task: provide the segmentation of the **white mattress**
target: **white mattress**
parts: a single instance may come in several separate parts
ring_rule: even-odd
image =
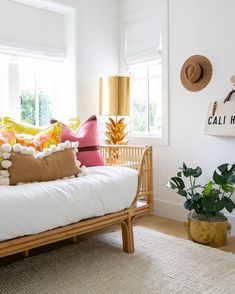
[[[135,170],[123,167],[110,167],[105,166],[101,167],[89,167],[89,175],[73,179],[55,181],[38,183],[33,183],[16,186],[0,186],[0,241],[37,233],[61,226],[73,223],[86,218],[104,215],[108,213],[119,211],[129,207],[133,201],[136,193],[137,188],[138,174]]]

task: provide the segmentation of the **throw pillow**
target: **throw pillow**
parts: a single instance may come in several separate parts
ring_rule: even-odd
[[[35,135],[42,131],[43,129],[44,128],[34,126],[34,125],[29,124],[20,122],[17,122],[13,119],[9,117],[3,117],[3,125],[10,124],[12,124],[16,132],[29,134],[34,135]]]
[[[76,132],[78,128],[80,125],[80,118],[78,115],[77,117],[73,117],[68,120],[66,124],[73,132]]]
[[[12,147],[16,142],[16,138],[14,129],[12,125],[8,124],[9,125],[6,125],[2,127],[0,127],[0,145],[7,143],[9,143]]]
[[[76,132],[77,131],[79,126],[80,126],[80,117],[78,116],[70,118],[69,117],[68,121],[63,122],[64,124],[65,125],[69,127],[73,132]],[[56,122],[57,122],[57,120],[53,118],[52,117],[51,122],[52,124]]]
[[[24,146],[33,147],[38,151],[41,151],[45,148],[49,148],[51,144],[52,145],[58,145],[61,141],[62,128],[62,123],[58,122],[50,126],[34,136],[29,134],[17,133],[16,134],[16,142]]]
[[[2,167],[2,164],[8,166],[8,163],[7,163],[3,160],[8,159],[9,156],[8,153],[11,148],[15,143],[16,145],[16,138],[14,129],[12,125],[5,125],[7,126],[0,127],[0,171]]]
[[[88,167],[93,166],[101,166],[105,165],[104,160],[100,151],[99,138],[99,133],[98,128],[97,119],[95,115],[93,115],[80,125],[80,126],[76,132],[77,133],[73,133],[67,126],[63,124],[62,131],[62,142],[68,140],[72,142],[79,142],[79,146],[77,155],[77,159],[84,165]]]
[[[81,170],[76,159],[75,153],[77,152],[78,143],[72,143],[68,142],[62,143],[61,142],[58,146],[52,145],[50,149],[46,149],[42,152],[36,153],[35,149],[31,147],[26,147],[19,144],[14,145],[11,151],[9,151],[9,159],[4,161],[10,163],[7,168],[6,165],[0,172],[0,185],[15,185],[20,183],[37,182],[48,181],[70,177],[74,177],[81,174]],[[8,143],[8,147],[10,146]]]

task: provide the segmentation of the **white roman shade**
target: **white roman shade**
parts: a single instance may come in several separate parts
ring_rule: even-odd
[[[27,55],[39,55],[63,58],[66,56],[66,44],[64,28],[64,15],[30,6],[19,3],[9,0],[0,0],[0,53],[8,52],[7,53]]]
[[[125,24],[124,32],[125,34],[125,63],[130,64],[141,61],[147,61],[154,58],[158,57],[160,53],[161,49],[161,43],[162,21],[162,6],[160,2],[155,8],[157,9],[151,17],[139,19],[139,20],[128,23]]]

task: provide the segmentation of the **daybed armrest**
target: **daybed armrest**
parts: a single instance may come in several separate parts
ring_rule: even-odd
[[[144,212],[148,212],[153,210],[153,185],[152,174],[153,176],[152,167],[152,146],[142,146],[120,145],[101,145],[101,151],[103,156],[106,162],[106,165],[117,166],[122,166],[132,168],[138,170],[139,173],[138,186],[136,197],[132,205],[135,210],[136,214]]]

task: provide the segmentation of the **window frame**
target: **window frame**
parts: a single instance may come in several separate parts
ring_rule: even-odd
[[[20,69],[24,64],[29,65],[27,63],[33,64],[31,69],[34,75],[34,82],[33,89],[36,109],[35,117],[36,124],[35,125],[39,126],[39,118],[40,114],[39,97],[38,85],[37,81],[40,74],[40,70],[37,65],[41,64],[41,61],[46,62],[43,67],[49,66],[52,68],[56,63],[56,66],[63,66],[67,68],[66,59],[62,60],[58,60],[48,59],[42,60],[41,58],[33,57],[28,58],[9,54],[4,54],[0,53],[2,55],[6,56],[5,66],[6,65],[7,88],[7,92],[5,91],[7,106],[5,112],[1,115],[7,115],[14,118],[18,121],[22,121],[21,114],[21,110],[22,108],[20,96],[21,96],[21,82],[20,84],[21,76]],[[59,105],[61,100],[61,95],[57,93],[58,95],[51,97],[54,104],[52,114],[53,117],[59,117],[56,110],[59,109],[61,110],[61,106]],[[57,81],[56,85],[60,85],[60,81]],[[30,61],[28,63],[27,59]],[[3,96],[1,93],[1,97]]]
[[[132,119],[132,116],[134,116],[133,95],[131,98],[131,106],[130,125],[130,133],[134,136],[158,137],[157,134],[158,133],[150,132],[149,127],[150,129],[150,115],[149,117],[150,111],[150,88],[151,80],[154,79],[158,79],[159,76],[156,74],[151,74],[150,71],[150,67],[160,62],[161,63],[161,58],[156,58],[152,60],[150,60],[147,62],[138,62],[133,64],[128,67],[128,72],[132,80],[132,85],[134,81],[144,81],[144,82],[146,86],[146,91],[147,109],[146,113],[147,119],[147,131],[141,133],[141,132],[134,131],[134,119]],[[145,75],[134,78],[133,74],[135,71],[135,69],[140,69],[142,68],[146,69],[145,70]],[[160,63],[161,71],[162,73],[162,63],[161,65]],[[162,74],[160,74],[160,78],[162,79]]]
[[[146,133],[144,134],[137,134],[129,131],[127,138],[130,144],[140,144],[163,146],[167,146],[169,142],[168,141],[168,84],[168,14],[169,16],[168,7],[168,0],[162,0],[162,47],[161,51],[162,67],[162,112],[162,134],[160,138],[155,135]],[[120,62],[120,70],[123,75],[127,74],[127,66],[124,61],[125,53],[125,29],[127,25],[134,22],[141,21],[149,16],[153,14],[153,4],[148,7],[122,15],[120,21]]]
[[[77,84],[78,76],[78,26],[79,12],[78,7],[74,0],[56,0],[51,3],[47,3],[47,7],[43,4],[44,0],[38,0],[36,4],[28,0],[17,0],[16,2],[47,12],[49,9],[51,13],[58,13],[64,16],[64,33],[66,48],[66,52],[52,48],[39,45],[34,45],[22,42],[18,42],[10,40],[2,40],[0,37],[0,53],[3,54],[28,58],[36,58],[44,60],[63,62],[66,60],[67,70],[69,78],[70,90],[70,94],[64,97],[67,97],[66,103],[71,105],[70,109],[65,111],[60,107],[56,107],[57,116],[62,120],[78,115],[78,82]],[[0,90],[0,102],[2,102],[6,105],[1,113],[3,115],[9,115],[20,121],[21,116],[19,110],[20,108],[19,103],[20,99],[17,100],[18,94],[16,96],[16,91],[19,87],[17,79],[13,83],[12,89],[9,85],[5,86],[4,93],[6,95],[1,95],[2,90]],[[59,103],[64,103],[64,98],[60,97]],[[7,80],[9,81],[9,76]]]

